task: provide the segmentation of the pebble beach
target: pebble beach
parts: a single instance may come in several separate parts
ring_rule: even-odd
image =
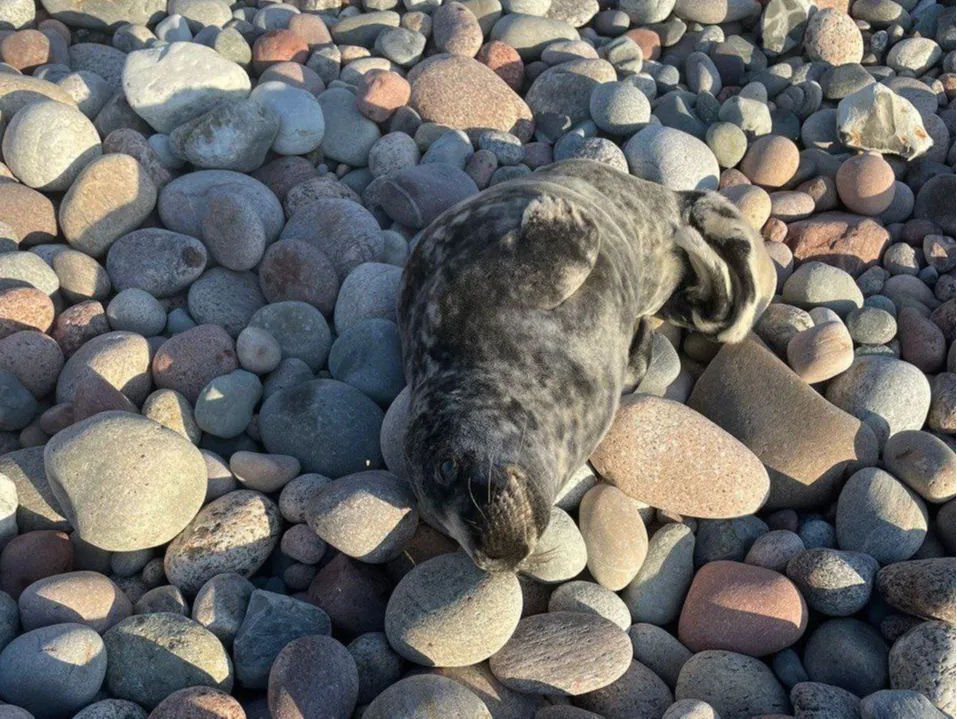
[[[957,714],[955,623],[955,262],[955,6],[949,0],[0,0],[0,719],[953,719]],[[745,342],[728,346],[657,320],[650,369],[591,458],[562,490],[536,550],[513,572],[487,573],[418,511],[403,450],[409,405],[395,305],[405,263],[423,230],[447,209],[485,189],[570,157],[589,159],[675,190],[715,190],[733,202],[764,241],[777,271],[777,293]]]

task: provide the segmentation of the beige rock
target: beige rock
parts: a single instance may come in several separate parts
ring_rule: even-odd
[[[767,498],[769,486],[768,475],[758,458],[746,447],[720,427],[677,402],[648,395],[632,395],[624,399],[611,428],[591,458],[592,465],[603,477],[629,496],[659,508],[686,516],[717,519],[737,517],[756,512]]]
[[[841,322],[827,322],[807,329],[797,334],[789,341],[787,351],[788,363],[801,379],[811,384],[831,379],[849,368],[853,362],[854,356],[853,341],[845,325]]]
[[[625,587],[637,574],[646,556],[648,545],[647,531],[635,505],[628,496],[615,487],[603,483],[594,487],[585,494],[579,508],[579,524],[588,554],[587,567],[598,583],[614,592]]]

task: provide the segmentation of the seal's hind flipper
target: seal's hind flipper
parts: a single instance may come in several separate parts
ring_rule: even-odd
[[[597,224],[584,211],[566,198],[544,192],[530,200],[524,210],[519,227],[502,238],[495,252],[501,265],[499,270],[511,279],[512,297],[525,306],[543,309],[554,309],[574,294],[582,286],[594,267],[598,257],[600,245],[600,234]]]
[[[626,394],[634,391],[646,374],[651,364],[653,345],[653,331],[648,317],[641,317],[629,349],[628,371],[622,393]]]

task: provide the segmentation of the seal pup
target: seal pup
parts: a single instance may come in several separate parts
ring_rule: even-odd
[[[412,485],[422,514],[459,542],[479,566],[488,570],[513,569],[529,555],[547,526],[554,498],[567,479],[587,460],[612,424],[622,392],[635,388],[650,362],[651,334],[645,317],[654,315],[722,342],[742,341],[775,292],[776,274],[759,235],[728,200],[713,192],[677,192],[587,160],[567,160],[495,186],[452,207],[424,230],[404,269],[397,307],[406,378],[412,390],[405,450]]]

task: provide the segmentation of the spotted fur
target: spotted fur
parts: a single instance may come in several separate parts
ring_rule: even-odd
[[[656,313],[722,341],[741,340],[774,290],[774,272],[760,239],[730,203],[714,193],[678,193],[589,161],[569,160],[494,187],[448,210],[423,233],[405,268],[398,307],[406,377],[413,390],[405,455],[422,512],[453,535],[483,567],[513,567],[527,556],[546,527],[555,495],[569,476],[587,459],[611,425],[623,389],[637,383],[647,366],[651,342],[643,318]]]

